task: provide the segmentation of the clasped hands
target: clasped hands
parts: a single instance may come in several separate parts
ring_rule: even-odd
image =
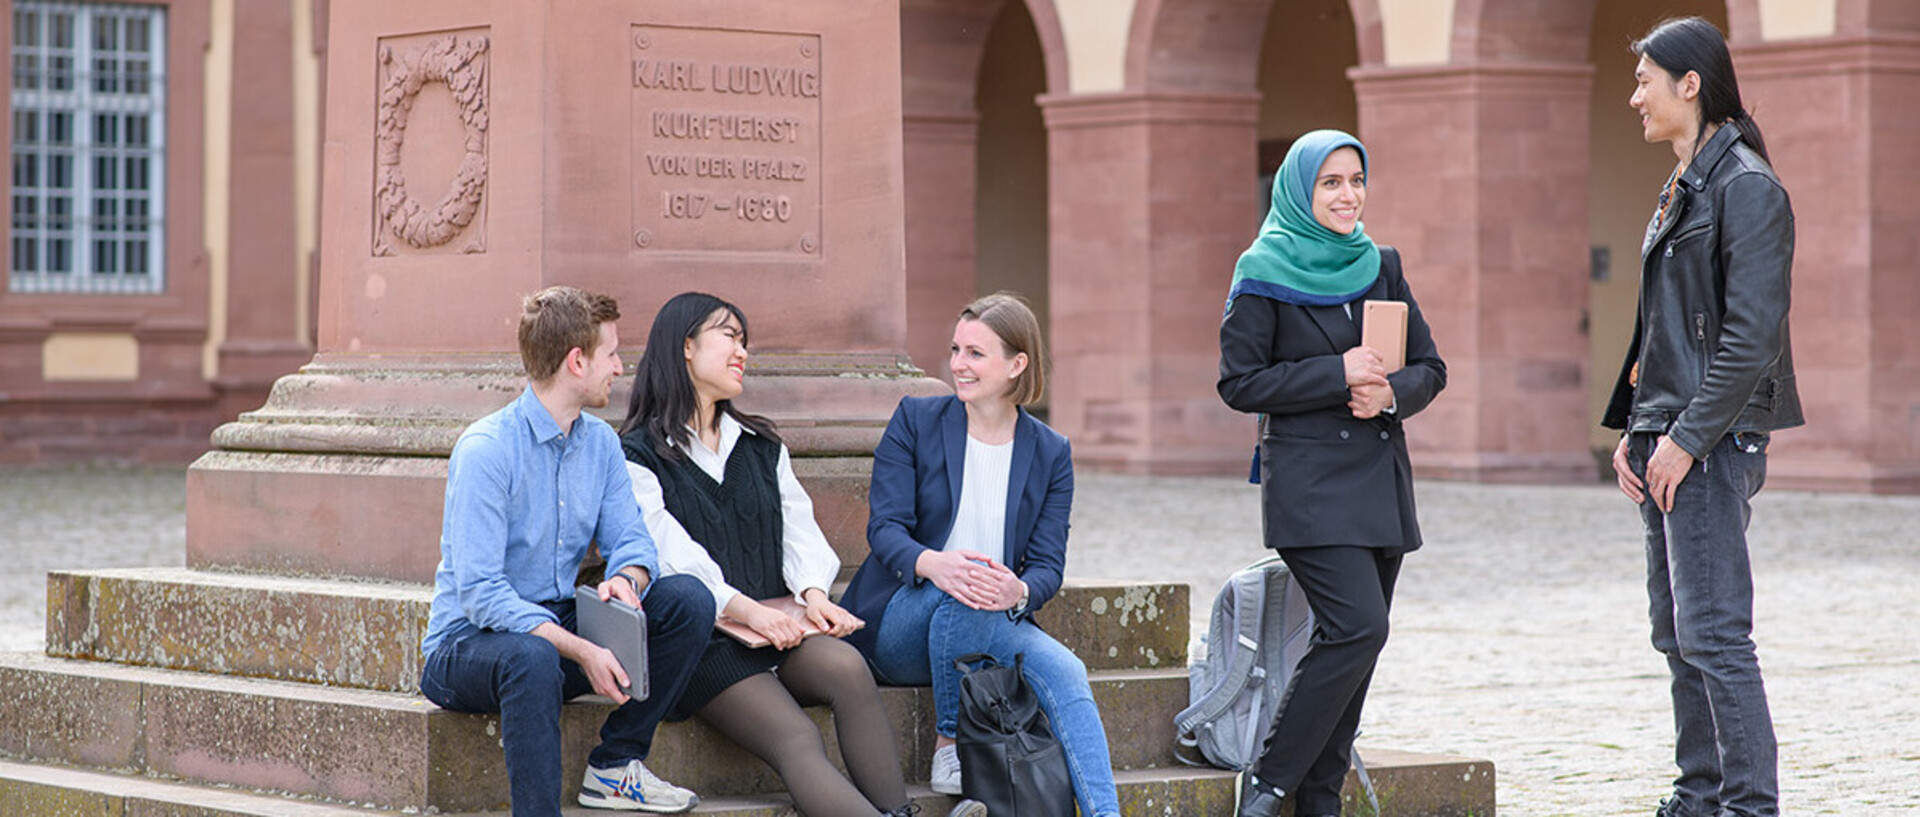
[[[916,572],[931,581],[940,589],[969,607],[987,611],[1007,610],[1016,606],[1028,591],[1021,579],[1007,566],[980,553],[966,550],[946,551],[927,550],[916,560]]]
[[[1368,346],[1357,346],[1342,354],[1346,381],[1350,393],[1349,408],[1355,418],[1364,419],[1373,418],[1394,404],[1395,397],[1385,369],[1383,359],[1377,351]]]

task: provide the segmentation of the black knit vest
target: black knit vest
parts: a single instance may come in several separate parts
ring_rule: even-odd
[[[627,458],[652,470],[661,485],[666,509],[720,567],[727,583],[755,600],[786,594],[782,570],[783,521],[777,471],[780,444],[750,432],[742,431],[726,463],[724,483],[716,482],[691,460],[666,458],[658,455],[652,435],[637,429],[622,438]]]

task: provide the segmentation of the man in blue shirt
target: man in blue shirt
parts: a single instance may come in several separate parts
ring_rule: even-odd
[[[601,743],[591,752],[579,801],[589,807],[669,813],[691,810],[699,797],[654,776],[644,764],[656,726],[682,690],[710,636],[716,614],[711,595],[697,579],[686,574],[658,579],[657,553],[633,497],[618,436],[607,423],[582,409],[605,407],[619,373],[617,304],[606,296],[557,285],[525,298],[517,339],[530,384],[513,403],[474,423],[461,435],[450,456],[441,548],[427,635],[423,639],[422,693],[450,711],[499,713],[514,815],[559,816],[562,786],[560,712],[562,702],[592,690],[619,704],[601,728]],[[590,544],[596,541],[608,564],[598,594],[644,608],[648,633],[648,700],[633,701],[620,690],[632,680],[610,651],[575,635],[574,581]]]

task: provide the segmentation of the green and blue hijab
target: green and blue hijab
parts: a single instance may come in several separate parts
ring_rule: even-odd
[[[1366,148],[1354,137],[1339,130],[1316,130],[1302,136],[1292,144],[1274,179],[1270,210],[1258,236],[1237,262],[1227,303],[1242,294],[1253,294],[1288,303],[1309,306],[1343,305],[1359,298],[1371,288],[1378,276],[1381,256],[1361,224],[1344,236],[1320,224],[1312,215],[1312,197],[1315,180],[1328,155],[1342,147],[1352,147],[1358,152],[1364,172],[1367,166]]]

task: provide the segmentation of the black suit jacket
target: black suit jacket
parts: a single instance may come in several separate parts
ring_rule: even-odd
[[[1395,395],[1395,411],[1364,420],[1352,416],[1342,354],[1360,343],[1363,315],[1359,299],[1350,318],[1342,306],[1304,307],[1246,293],[1231,301],[1220,331],[1221,371],[1217,389],[1226,403],[1236,410],[1263,415],[1260,451],[1266,546],[1277,549],[1351,544],[1411,551],[1422,543],[1415,512],[1411,467],[1401,423],[1426,407],[1445,386],[1446,372],[1428,326],[1406,282],[1395,250],[1383,246],[1380,276],[1362,300],[1399,300],[1409,304],[1406,367],[1387,376]]]

